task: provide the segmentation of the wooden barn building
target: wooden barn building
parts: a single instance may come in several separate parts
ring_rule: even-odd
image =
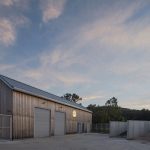
[[[48,137],[54,135],[60,135],[77,133],[90,132],[91,128],[92,118],[92,112],[87,109],[81,105],[67,100],[34,87],[28,85],[18,81],[12,79],[5,76],[0,75],[0,138],[20,139],[20,138],[43,137]]]

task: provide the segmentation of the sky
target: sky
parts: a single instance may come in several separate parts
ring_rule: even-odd
[[[0,74],[10,77],[54,94],[61,96],[67,93],[76,93],[83,98],[82,103],[85,107],[90,104],[104,105],[107,100],[114,96],[117,98],[120,106],[136,109],[150,109],[150,0],[0,0]]]

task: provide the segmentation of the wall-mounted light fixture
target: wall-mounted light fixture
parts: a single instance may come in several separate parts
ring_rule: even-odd
[[[77,114],[75,110],[73,110],[72,114],[74,118],[78,115]]]

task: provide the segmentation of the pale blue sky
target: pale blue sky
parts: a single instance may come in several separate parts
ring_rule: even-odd
[[[0,0],[0,73],[50,92],[60,96],[67,92],[76,93],[83,97],[82,103],[86,106],[89,104],[96,104],[103,105],[107,99],[113,96],[117,97],[120,105],[123,107],[127,107],[139,109],[146,108],[150,109],[150,27],[150,0],[62,0]]]

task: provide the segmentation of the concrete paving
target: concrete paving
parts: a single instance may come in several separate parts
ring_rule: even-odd
[[[0,150],[150,150],[150,142],[142,141],[128,140],[121,138],[109,138],[109,136],[104,134],[88,133],[90,134],[80,134],[61,136],[48,138],[34,139],[29,139],[16,141],[10,142],[12,141],[1,141],[0,144]]]

